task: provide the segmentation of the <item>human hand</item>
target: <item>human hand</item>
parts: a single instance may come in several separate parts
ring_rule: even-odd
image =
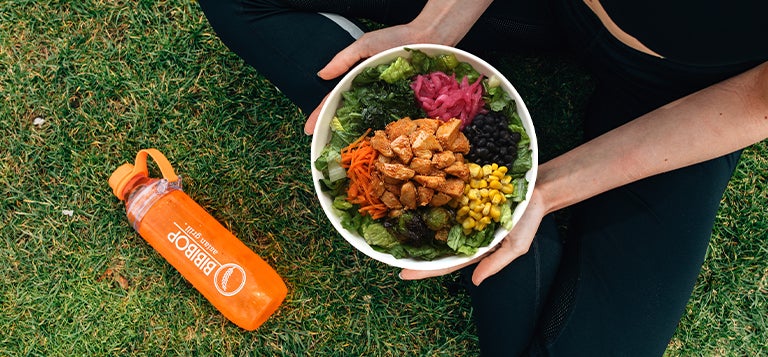
[[[473,264],[478,263],[473,272],[472,280],[475,285],[479,285],[482,281],[498,272],[514,260],[528,252],[535,235],[544,216],[547,213],[535,189],[528,206],[521,218],[496,249],[486,255],[455,267],[439,270],[424,271],[404,269],[399,273],[402,280],[415,280],[444,275]]]
[[[430,43],[454,46],[460,41],[490,4],[492,0],[461,1],[457,0],[434,0],[427,3],[417,17],[407,24],[392,26],[366,33],[340,52],[323,68],[318,73],[319,77],[326,80],[334,79],[345,73],[359,61],[374,55],[387,49],[414,43]],[[309,116],[305,126],[305,133],[312,134],[322,105],[322,102]]]
[[[388,49],[399,46],[421,41],[412,35],[419,32],[413,28],[414,24],[405,24],[386,28],[366,33],[354,42],[334,56],[328,64],[317,73],[319,77],[326,80],[330,80],[339,77],[345,73],[357,63],[362,60]],[[319,116],[320,111],[327,97],[327,95],[316,108],[308,117],[304,130],[307,135],[313,134],[315,124]]]

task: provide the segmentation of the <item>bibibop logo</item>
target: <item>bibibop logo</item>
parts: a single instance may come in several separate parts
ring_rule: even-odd
[[[217,290],[224,296],[232,296],[240,292],[245,285],[246,281],[246,275],[244,269],[239,265],[232,263],[228,263],[221,265],[214,275],[214,283]]]

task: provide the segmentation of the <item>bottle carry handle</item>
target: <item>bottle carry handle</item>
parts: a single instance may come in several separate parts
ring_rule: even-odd
[[[126,163],[114,171],[109,180],[109,183],[113,190],[113,192],[120,200],[124,200],[124,190],[129,183],[136,178],[141,177],[147,177],[149,174],[147,167],[147,157],[149,156],[153,158],[160,170],[164,179],[171,183],[177,183],[181,179],[176,175],[172,166],[165,156],[159,150],[152,148],[139,150],[135,160],[135,164]]]
[[[161,171],[161,173],[166,180],[170,183],[176,182],[179,179],[167,158],[159,151],[153,148],[143,149],[138,152],[135,160],[134,169],[134,174],[142,173],[148,176],[147,161],[147,157],[151,156]]]

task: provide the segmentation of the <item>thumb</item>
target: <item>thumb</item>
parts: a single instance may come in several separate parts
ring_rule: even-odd
[[[357,42],[354,42],[343,50],[336,54],[327,65],[316,74],[321,78],[327,80],[333,79],[345,73],[361,59],[363,58],[356,46]]]

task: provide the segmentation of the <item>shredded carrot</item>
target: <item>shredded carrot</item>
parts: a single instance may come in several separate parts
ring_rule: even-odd
[[[367,137],[371,130],[369,129],[359,138],[341,150],[341,166],[347,170],[347,176],[350,180],[347,192],[347,200],[352,203],[360,205],[359,213],[363,214],[367,214],[376,219],[382,218],[387,215],[388,209],[374,193],[374,189],[372,185],[372,173],[375,169],[374,163],[379,153],[370,145],[370,138]]]

